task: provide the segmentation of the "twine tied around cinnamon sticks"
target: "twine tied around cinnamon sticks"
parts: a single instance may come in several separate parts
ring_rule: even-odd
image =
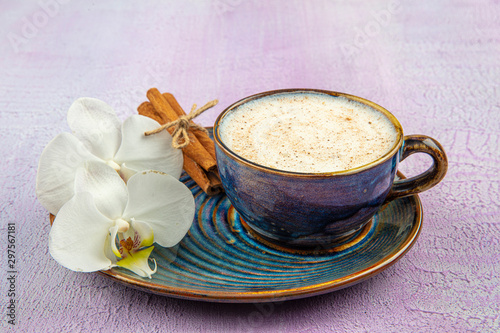
[[[223,191],[220,176],[218,175],[216,158],[215,145],[209,134],[194,127],[188,127],[188,133],[190,142],[185,148],[181,149],[183,156],[183,169],[199,186],[207,195],[216,195]],[[152,88],[147,91],[147,96],[148,100],[140,104],[137,109],[139,114],[155,120],[161,125],[169,124],[187,115],[172,94],[168,93],[161,93],[157,88]],[[164,128],[173,136],[174,127]],[[213,107],[209,104],[200,109],[204,109]],[[200,112],[192,110],[195,114]],[[194,121],[188,121],[191,125]],[[212,102],[215,106],[216,101]]]
[[[214,100],[207,103],[202,107],[196,110],[196,104],[194,104],[189,114],[180,117],[174,121],[165,124],[161,126],[154,130],[148,131],[144,133],[147,136],[158,133],[169,128],[174,127],[174,128],[171,134],[173,139],[172,142],[172,146],[177,149],[182,149],[189,145],[191,141],[189,135],[189,129],[192,128],[204,132],[208,134],[207,130],[203,127],[191,121],[202,113],[216,105],[218,102],[218,100]]]

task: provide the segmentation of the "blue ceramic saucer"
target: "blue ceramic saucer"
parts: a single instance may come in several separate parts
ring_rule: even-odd
[[[310,250],[294,250],[270,243],[253,234],[244,224],[224,194],[208,197],[187,174],[180,178],[191,190],[196,200],[197,212],[191,229],[179,245],[171,249],[156,246],[151,256],[157,261],[158,271],[151,279],[140,277],[124,269],[116,268],[100,273],[107,277],[131,287],[157,294],[185,299],[219,302],[265,302],[297,299],[331,292],[355,284],[375,275],[393,264],[409,250],[419,236],[422,220],[422,207],[418,195],[395,200],[385,204],[365,228],[349,239],[331,248],[318,248]]]

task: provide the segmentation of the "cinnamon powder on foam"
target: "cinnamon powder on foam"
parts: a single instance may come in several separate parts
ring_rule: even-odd
[[[343,97],[336,97],[320,93],[285,93],[260,98],[241,105],[225,116],[220,126],[221,139],[230,150],[244,158],[257,164],[281,170],[305,173],[316,173],[342,171],[365,165],[383,156],[394,146],[397,135],[393,124],[380,112],[370,107]]]

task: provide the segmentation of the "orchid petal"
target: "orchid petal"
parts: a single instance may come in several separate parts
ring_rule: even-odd
[[[146,222],[153,230],[155,237],[155,242],[164,247],[171,247],[178,243],[185,235],[192,224],[195,212],[195,205],[193,196],[188,188],[182,183],[170,175],[152,171],[135,174],[130,178],[127,185],[129,192],[129,200],[124,212],[123,218],[128,221],[134,219]]]
[[[128,200],[128,193],[126,185],[122,179],[114,169],[102,162],[88,161],[83,166],[77,170],[75,178],[75,193],[82,192],[90,192],[94,198],[97,207],[100,212],[107,217],[113,220],[117,219],[121,217]]]
[[[67,202],[59,211],[54,222],[49,235],[49,250],[53,258],[63,266],[75,271],[90,272],[100,270],[109,269],[112,265],[112,261],[106,256],[105,249],[105,242],[113,222],[98,211],[93,198],[90,193],[77,193],[74,197]]]
[[[114,254],[116,257],[121,258],[121,255],[116,245],[116,239],[118,231],[118,227],[116,224],[109,229],[109,240],[106,241],[107,244],[109,241],[109,247],[105,247],[111,249],[111,253],[108,253],[108,259],[110,256],[110,254]]]
[[[138,235],[140,240],[140,244],[137,245],[137,248],[147,247],[152,245],[154,242],[154,234],[153,230],[149,224],[145,222],[139,221],[133,219],[131,223],[131,229],[133,229]]]
[[[151,270],[150,265],[149,267],[148,259],[150,255],[154,248],[155,247],[151,246],[140,251],[130,253],[130,255],[118,261],[117,264],[119,266],[128,269],[132,271],[136,274],[142,277],[146,277],[151,278],[151,275],[157,271],[157,265],[155,260],[153,259],[155,266],[154,270]]]
[[[76,171],[87,160],[99,161],[99,159],[90,153],[78,139],[73,135],[69,133],[62,133],[57,136],[46,146],[41,155],[38,168],[36,184],[36,192],[39,202],[51,213],[56,215],[61,207],[74,195],[74,182]]]
[[[106,161],[111,160],[117,151],[120,145],[121,139],[121,124],[114,110],[106,103],[94,98],[79,98],[70,106],[67,117],[69,125],[73,132],[92,153],[97,156]]]
[[[112,263],[110,267],[111,268],[116,266],[116,263],[119,258],[114,253],[111,247],[110,234],[108,234],[105,241],[105,245],[104,249],[106,257],[109,259],[110,259],[111,263]]]
[[[145,137],[144,133],[159,127],[159,123],[152,119],[139,115],[134,115],[125,120],[122,126],[122,142],[120,147],[114,158],[115,162],[120,164],[126,163],[127,167],[138,171],[149,170],[157,170],[169,174],[178,179],[182,173],[183,159],[182,150],[171,147],[172,139],[170,134],[165,131]]]

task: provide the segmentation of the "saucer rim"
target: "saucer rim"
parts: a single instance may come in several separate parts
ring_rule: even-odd
[[[399,250],[379,260],[376,264],[343,277],[312,285],[278,290],[247,291],[243,292],[231,292],[219,290],[201,290],[186,288],[180,288],[152,282],[145,280],[134,279],[122,274],[116,270],[99,271],[98,273],[103,276],[132,288],[159,295],[183,299],[212,302],[233,303],[244,303],[273,302],[289,300],[315,296],[324,294],[345,288],[361,282],[376,275],[394,264],[408,252],[417,240],[420,233],[423,220],[423,209],[420,197],[416,194],[405,198],[414,200],[415,210],[414,225],[405,240],[400,246]],[[398,171],[398,177],[404,178],[404,176]],[[395,201],[402,200],[397,198]]]

